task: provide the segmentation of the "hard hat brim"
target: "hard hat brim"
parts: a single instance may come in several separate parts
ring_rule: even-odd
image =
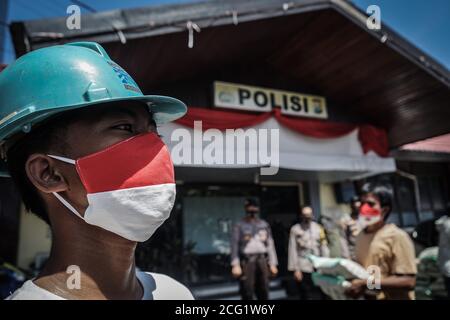
[[[36,124],[46,119],[63,112],[83,108],[100,104],[124,101],[139,101],[148,105],[151,112],[157,125],[159,125],[173,121],[181,117],[186,113],[187,109],[186,105],[178,99],[166,96],[154,95],[141,95],[143,96],[123,97],[112,98],[79,104],[66,106],[54,107],[35,111],[33,107],[26,108],[23,112],[14,113],[0,124],[0,141],[7,139],[19,132],[24,130],[28,125],[30,129]],[[10,129],[14,123],[14,130]]]
[[[158,125],[166,123],[171,122],[180,118],[186,114],[187,108],[185,104],[178,99],[166,96],[154,95],[146,95],[139,97],[129,97],[122,99],[112,99],[107,102],[115,102],[123,100],[124,101],[130,100],[135,101],[141,101],[147,104],[154,116],[154,120]]]
[[[177,99],[168,96],[154,95],[145,95],[141,96],[117,98],[111,98],[103,100],[98,100],[94,102],[82,104],[80,105],[70,106],[52,109],[53,113],[58,113],[66,111],[104,103],[110,103],[124,101],[139,101],[147,104],[154,117],[156,124],[159,125],[173,121],[185,115],[187,108],[183,102]]]

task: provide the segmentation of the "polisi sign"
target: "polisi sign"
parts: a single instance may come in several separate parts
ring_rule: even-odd
[[[298,93],[272,89],[250,86],[246,85],[215,81],[214,84],[214,106],[222,108],[229,108],[249,111],[270,112],[273,108],[277,107],[281,108],[281,112],[288,115],[327,119],[327,114],[326,101],[324,97]]]

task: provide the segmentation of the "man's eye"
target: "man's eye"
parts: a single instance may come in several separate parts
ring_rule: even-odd
[[[368,201],[366,202],[371,208],[372,206],[372,208],[376,206],[376,203],[372,201]]]
[[[113,127],[114,129],[123,130],[130,132],[134,131],[133,130],[132,125],[130,124],[119,124],[121,125],[117,125]]]

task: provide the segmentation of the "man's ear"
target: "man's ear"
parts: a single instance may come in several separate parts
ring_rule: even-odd
[[[66,181],[60,171],[56,165],[56,160],[53,159],[43,154],[31,154],[28,158],[25,164],[26,173],[32,184],[39,190],[45,193],[58,192],[66,191],[68,189],[68,185]]]

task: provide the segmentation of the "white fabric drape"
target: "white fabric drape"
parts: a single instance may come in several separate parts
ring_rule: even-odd
[[[387,172],[392,172],[396,170],[394,158],[382,158],[372,152],[364,154],[358,138],[357,129],[346,135],[338,138],[326,139],[313,138],[302,135],[280,125],[273,117],[266,121],[251,128],[256,130],[263,129],[278,129],[279,135],[279,168],[307,171],[341,171],[358,173],[358,177]],[[193,139],[195,130],[198,135],[202,132],[174,123],[169,123],[159,128],[159,132],[163,135],[163,139],[171,151],[180,142],[174,141],[172,135],[176,129],[182,129],[191,136],[191,143],[186,142],[193,158],[194,152],[205,151],[205,146],[211,142],[204,142],[200,145],[194,145]],[[255,164],[244,163],[246,164],[206,163],[196,163],[192,160],[184,163],[172,153],[175,166],[190,167],[242,168],[268,165],[260,161]],[[225,143],[225,138],[223,138],[223,147],[218,152],[218,158],[222,158],[226,152],[242,153],[258,152],[257,148],[248,145],[238,146],[236,142],[232,148]],[[272,144],[269,133],[268,143],[270,152]],[[239,138],[243,134],[237,134]]]

